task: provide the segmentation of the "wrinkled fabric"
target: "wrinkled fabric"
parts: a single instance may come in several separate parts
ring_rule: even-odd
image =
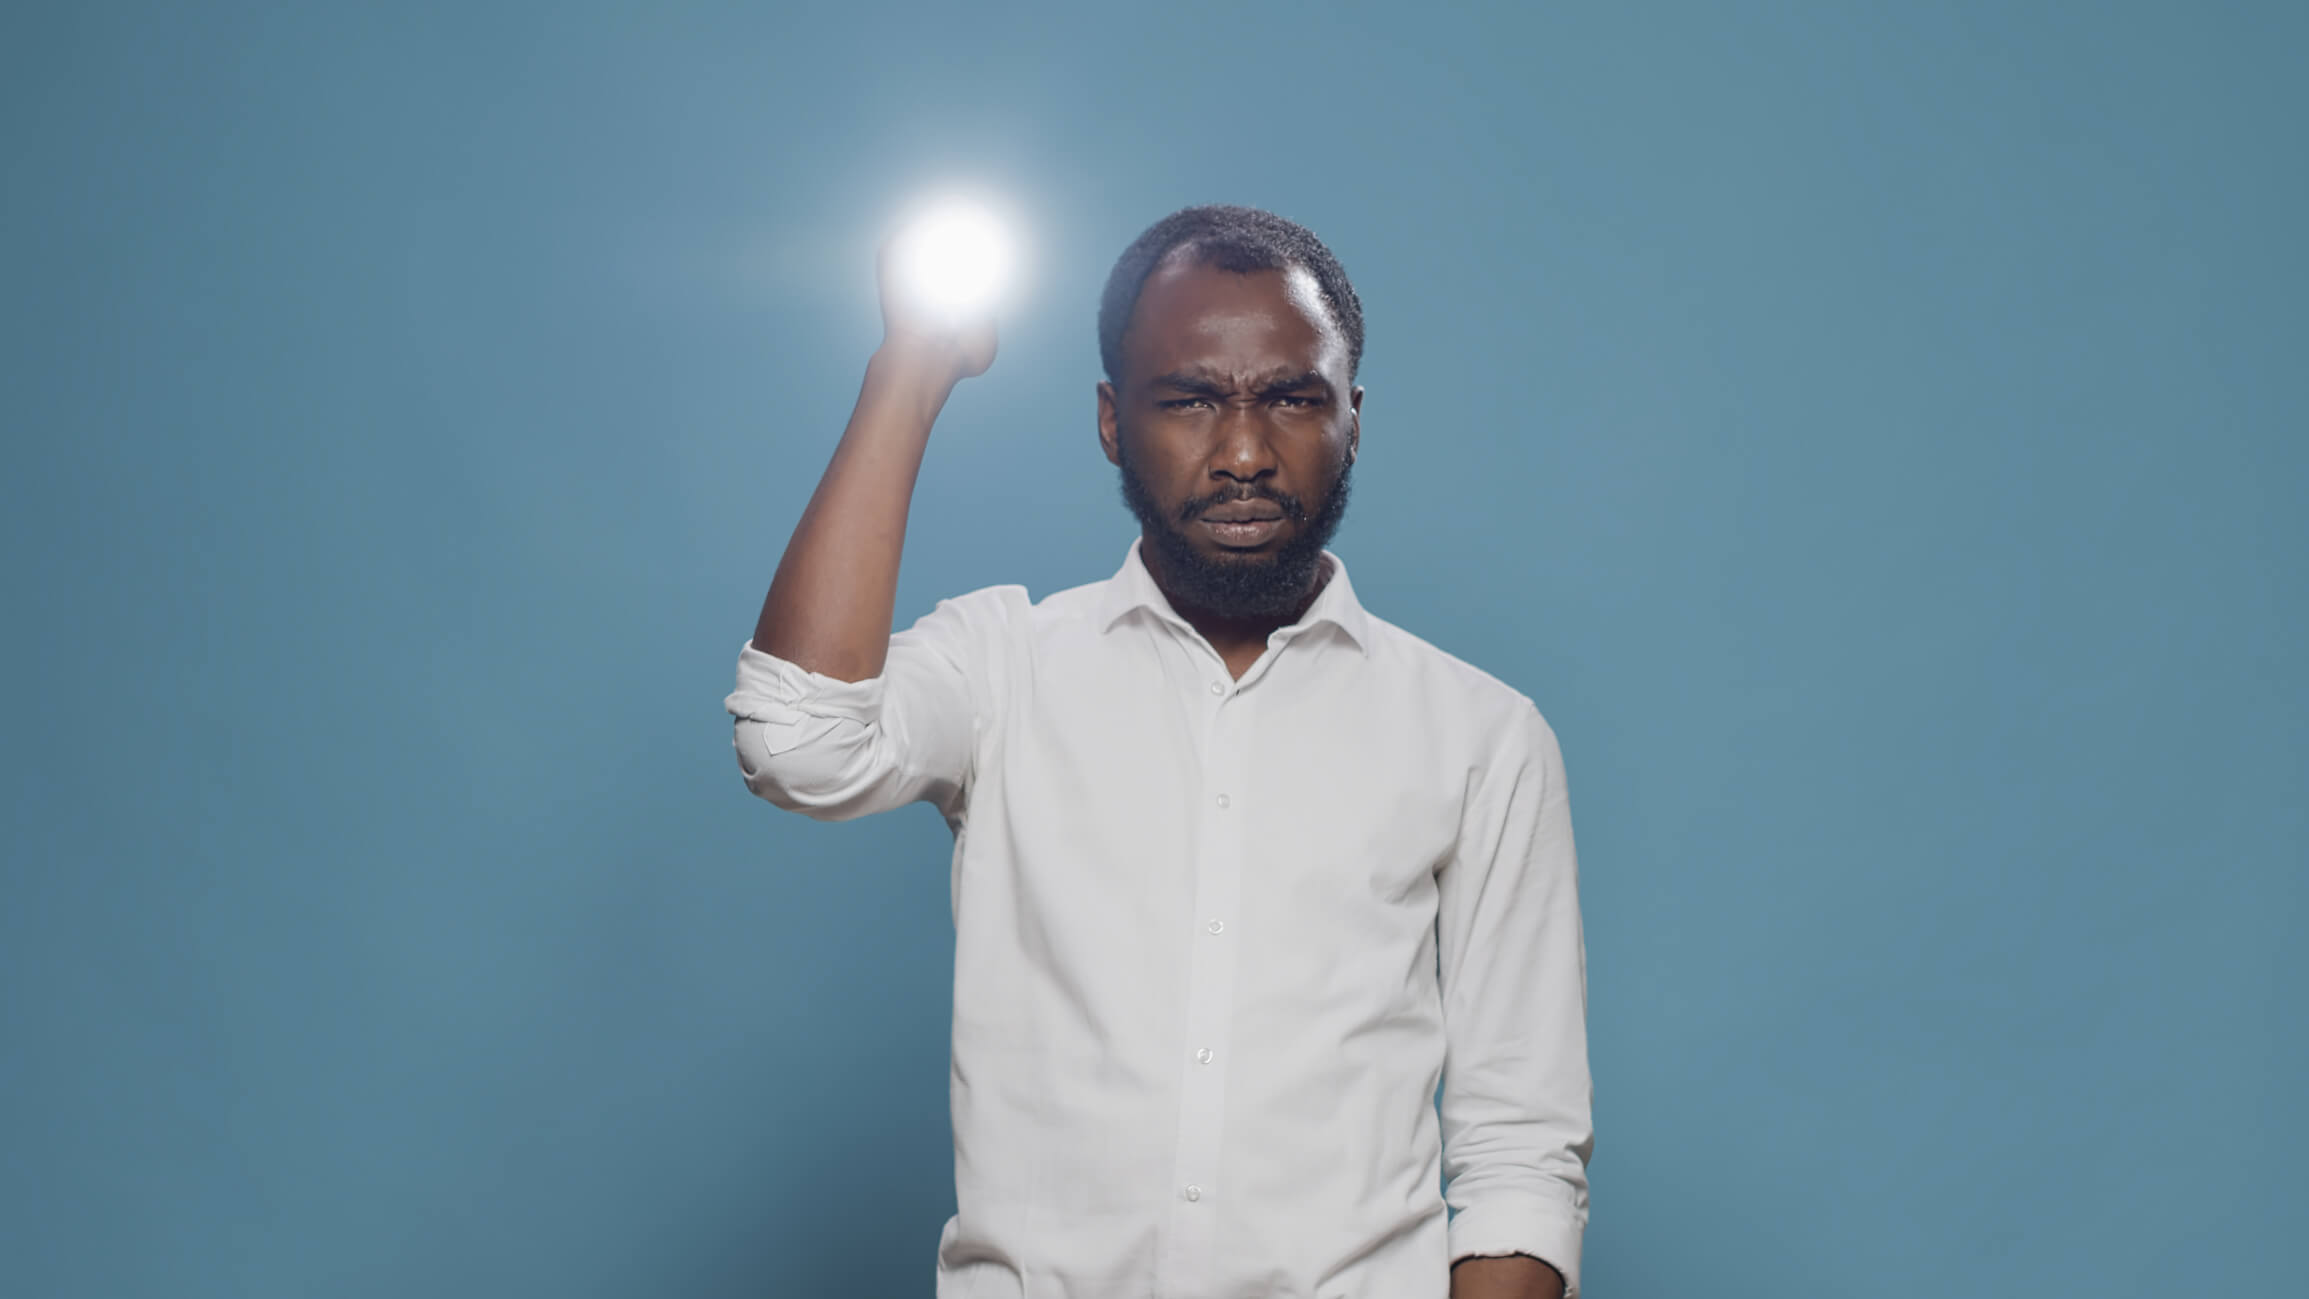
[[[1154,585],[1135,539],[1115,576],[1030,601],[1023,586],[993,586],[948,599],[892,639],[881,676],[845,683],[743,645],[728,709],[745,784],[775,806],[834,822],[928,801],[956,836],[949,881],[956,935],[951,1090],[958,1209],[937,1241],[939,1299],[1239,1299],[1447,1299],[1449,1263],[1470,1255],[1530,1254],[1556,1267],[1576,1294],[1592,1144],[1584,952],[1565,767],[1557,737],[1529,696],[1362,609],[1338,555],[1325,552],[1328,580],[1304,618],[1278,631],[1240,681]]]

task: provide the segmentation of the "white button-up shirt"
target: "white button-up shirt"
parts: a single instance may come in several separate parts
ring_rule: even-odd
[[[1471,1255],[1533,1254],[1577,1285],[1592,1141],[1583,940],[1564,764],[1554,731],[1526,695],[1363,610],[1336,555],[1325,551],[1329,580],[1301,621],[1278,630],[1239,681],[1154,584],[1134,540],[1116,576],[1032,600],[1021,585],[992,586],[947,600],[891,639],[881,676],[848,684],[744,646],[727,708],[746,785],[769,803],[827,821],[854,818],[924,799],[940,809],[956,837],[949,884],[956,932],[951,1088],[957,1203],[935,1254],[937,1299],[1447,1299],[1450,1262]]]

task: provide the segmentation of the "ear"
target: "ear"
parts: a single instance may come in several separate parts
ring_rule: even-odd
[[[1117,441],[1119,435],[1118,406],[1119,399],[1112,382],[1102,380],[1096,385],[1097,422],[1100,442],[1104,453],[1110,464],[1119,464]]]
[[[1348,462],[1351,466],[1359,452],[1360,412],[1365,390],[1362,386],[1356,385],[1351,389]]]

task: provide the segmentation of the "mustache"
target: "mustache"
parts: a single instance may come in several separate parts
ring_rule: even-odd
[[[1183,525],[1222,505],[1255,500],[1271,501],[1280,509],[1287,520],[1302,526],[1308,517],[1303,501],[1296,495],[1253,485],[1225,490],[1208,497],[1190,499],[1179,506],[1176,522]],[[1139,483],[1128,449],[1133,436],[1132,425],[1118,420],[1118,464],[1126,483]],[[1350,463],[1341,469],[1341,487],[1343,488]]]

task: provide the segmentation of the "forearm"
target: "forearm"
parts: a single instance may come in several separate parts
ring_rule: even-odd
[[[1451,1269],[1450,1299],[1563,1299],[1563,1278],[1551,1265],[1529,1256],[1516,1255],[1505,1257],[1476,1257],[1459,1260]]]
[[[883,671],[894,612],[896,586],[911,499],[932,425],[957,379],[935,356],[887,344],[870,359],[858,402],[842,438],[781,559],[764,602],[752,640],[754,648],[841,681],[873,678]]]

